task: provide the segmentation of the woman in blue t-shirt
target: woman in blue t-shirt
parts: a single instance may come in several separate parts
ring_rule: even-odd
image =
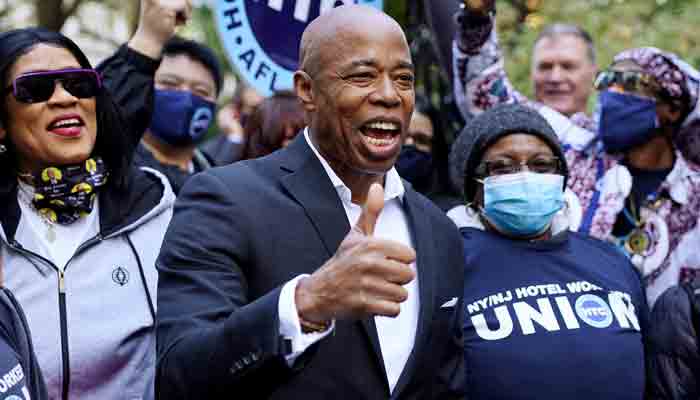
[[[644,392],[644,333],[648,311],[638,275],[626,257],[611,245],[569,230],[569,214],[579,212],[575,196],[566,196],[564,190],[568,171],[560,145],[551,127],[537,112],[518,105],[504,105],[489,110],[472,120],[463,131],[460,146],[453,149],[469,156],[459,170],[464,171],[464,197],[467,205],[452,209],[448,214],[460,228],[464,241],[466,258],[463,315],[467,399],[473,399],[642,399]]]

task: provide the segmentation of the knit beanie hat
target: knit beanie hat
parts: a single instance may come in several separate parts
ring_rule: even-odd
[[[516,104],[499,105],[484,112],[472,119],[463,129],[453,145],[450,156],[450,171],[452,183],[467,202],[472,202],[476,192],[475,171],[482,160],[484,154],[490,146],[509,134],[518,133],[531,134],[539,138],[549,145],[555,157],[561,160],[562,170],[560,174],[564,175],[565,183],[568,176],[568,169],[563,151],[556,134],[548,122],[536,111],[528,107]]]

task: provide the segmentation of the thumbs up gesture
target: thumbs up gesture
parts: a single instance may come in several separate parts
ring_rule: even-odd
[[[407,299],[408,293],[404,286],[416,277],[409,264],[415,261],[416,255],[414,250],[398,242],[373,237],[376,224],[383,207],[383,189],[379,184],[373,184],[370,188],[363,210],[357,222],[344,239],[335,254],[319,269],[310,276],[300,281],[296,289],[295,300],[299,316],[306,321],[321,323],[334,319],[360,319],[376,315],[394,317],[400,313],[400,304]]]

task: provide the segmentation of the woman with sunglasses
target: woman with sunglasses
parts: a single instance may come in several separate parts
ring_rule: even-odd
[[[466,255],[462,317],[467,398],[496,400],[537,399],[591,399],[642,400],[644,391],[644,349],[642,337],[647,322],[647,309],[644,293],[635,270],[627,258],[609,244],[570,230],[570,214],[577,200],[564,194],[569,174],[563,151],[554,130],[540,114],[524,105],[499,105],[477,116],[464,128],[453,150],[466,155],[461,166],[466,205],[452,209],[447,215],[458,225],[463,238]]]
[[[174,30],[178,9],[186,10],[188,0],[182,0],[182,8],[170,8],[157,0],[142,1],[141,26],[147,25],[152,35],[137,34],[126,49],[122,49],[104,65],[115,97],[75,43],[61,34],[37,28],[18,29],[0,34],[0,202],[0,249],[4,264],[5,285],[15,294],[26,314],[39,364],[42,369],[50,399],[78,398],[83,399],[154,398],[155,338],[155,295],[157,276],[154,265],[165,230],[171,216],[174,197],[166,178],[155,171],[133,168],[130,158],[141,134],[139,111],[130,103],[128,91],[134,89],[135,57],[157,57],[157,48]]]
[[[627,255],[642,274],[648,299],[651,304],[669,287],[692,278],[700,271],[700,261],[696,256],[699,243],[696,238],[700,235],[700,149],[695,144],[700,137],[698,126],[700,85],[700,74],[673,54],[649,47],[627,50],[617,55],[609,68],[599,73],[594,85],[599,92],[598,117],[598,141],[581,150],[567,151],[567,157],[570,167],[570,186],[580,198],[584,210],[580,231],[611,242]]]

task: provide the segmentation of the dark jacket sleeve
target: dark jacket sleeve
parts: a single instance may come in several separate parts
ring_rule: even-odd
[[[651,318],[649,370],[648,399],[695,399],[699,398],[698,386],[700,362],[700,355],[698,345],[698,334],[695,330],[693,323],[693,307],[687,292],[681,287],[672,287],[663,294],[657,301],[654,307]]]
[[[183,189],[176,203],[173,217],[156,264],[159,273],[157,323],[157,355],[156,390],[158,399],[228,399],[239,394],[252,392],[261,397],[276,387],[292,373],[284,358],[284,347],[279,336],[278,300],[280,293],[280,287],[256,299],[249,298],[247,275],[254,272],[249,251],[250,228],[254,222],[235,203],[230,189],[210,170],[194,176]]]
[[[213,161],[215,165],[220,166],[227,165],[242,159],[245,147],[243,143],[235,143],[228,139],[224,133],[218,133],[215,137],[206,141],[200,146],[200,150],[208,156]]]
[[[135,149],[150,124],[153,109],[154,77],[160,62],[131,49],[125,43],[114,54],[102,62],[97,68],[101,75],[104,86],[108,89],[115,101],[119,106],[128,128],[126,133],[130,139],[131,149]]]
[[[2,309],[0,312],[0,324],[2,327],[0,330],[0,340],[4,340],[13,348],[22,366],[27,389],[30,393],[31,399],[38,400],[48,400],[48,394],[38,361],[34,352],[31,338],[31,334],[24,314],[19,304],[10,291],[4,288],[0,289],[0,306]]]

